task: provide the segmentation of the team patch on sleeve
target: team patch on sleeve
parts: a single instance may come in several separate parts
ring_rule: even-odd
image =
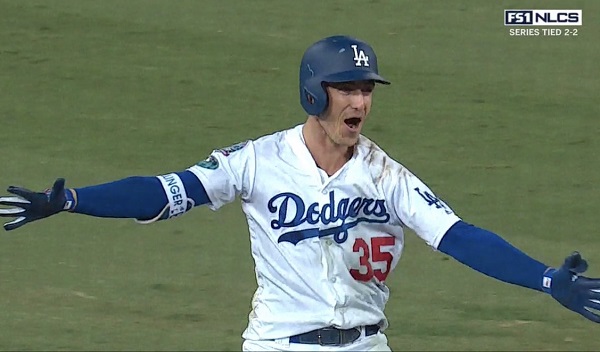
[[[248,143],[248,140],[243,142],[237,143],[224,148],[216,149],[214,151],[222,154],[226,157],[239,150],[243,149]],[[202,161],[201,161],[195,165],[206,169],[213,170],[217,169],[219,166],[219,161],[214,155],[210,155],[209,157]]]
[[[197,163],[198,166],[207,169],[214,170],[218,168],[219,167],[219,163],[217,159],[217,158],[212,155],[206,159]]]
[[[244,142],[237,143],[230,146],[224,148],[218,149],[216,151],[221,153],[225,156],[229,156],[232,153],[239,150],[243,149],[248,143],[248,141],[244,141]]]

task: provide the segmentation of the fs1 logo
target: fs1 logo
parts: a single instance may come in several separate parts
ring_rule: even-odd
[[[558,10],[554,9],[542,10],[534,10],[512,9],[510,10],[504,10],[504,25],[507,26],[582,26],[582,10]]]

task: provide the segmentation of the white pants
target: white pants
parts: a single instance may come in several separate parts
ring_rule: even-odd
[[[383,333],[379,332],[379,333],[366,337],[362,336],[354,342],[350,344],[339,346],[323,346],[316,344],[307,344],[289,343],[289,339],[269,340],[254,341],[250,340],[245,340],[242,346],[242,351],[246,352],[263,351],[373,351],[392,352],[388,345],[387,337]]]

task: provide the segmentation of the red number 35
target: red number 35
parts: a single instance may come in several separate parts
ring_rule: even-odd
[[[359,269],[350,269],[351,276],[356,280],[365,282],[370,280],[374,277],[381,282],[385,281],[390,271],[391,265],[393,258],[391,253],[381,251],[381,246],[395,245],[395,237],[391,236],[384,237],[377,237],[371,238],[371,243],[370,247],[365,240],[361,238],[357,238],[353,246],[353,252],[362,252],[359,261],[360,266],[366,268],[366,274]],[[379,269],[373,269],[371,262],[386,262],[385,272]]]
[[[355,280],[362,281],[371,281],[374,275],[376,279],[382,282],[387,278],[394,258],[390,252],[381,252],[381,246],[393,246],[396,242],[396,237],[390,236],[392,237],[385,236],[387,237],[375,237],[371,238],[371,246],[369,249],[369,245],[363,238],[357,238],[351,250],[358,253],[362,251],[359,262],[361,267],[366,267],[367,272],[362,274],[360,269],[350,269],[350,274]],[[371,266],[371,262],[385,262],[385,271],[378,269],[373,270],[373,266]]]

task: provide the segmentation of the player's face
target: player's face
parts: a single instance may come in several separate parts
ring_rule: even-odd
[[[326,87],[329,97],[329,103],[327,109],[320,120],[321,125],[329,137],[335,144],[349,147],[354,146],[357,142],[364,123],[370,111],[372,100],[372,95],[375,85],[374,81],[352,81],[354,82],[330,83]]]

